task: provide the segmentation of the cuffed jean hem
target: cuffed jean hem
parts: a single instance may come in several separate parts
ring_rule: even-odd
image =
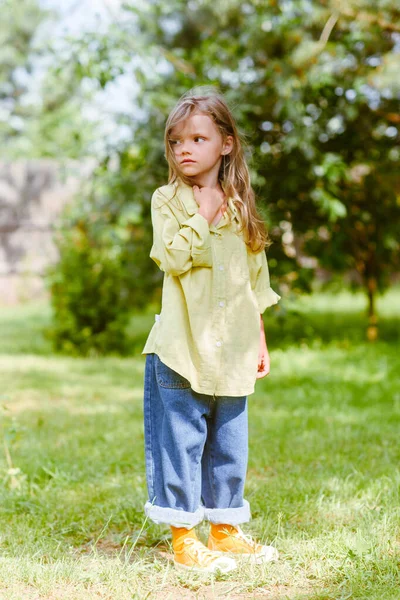
[[[215,524],[225,524],[235,526],[250,521],[251,517],[249,501],[243,500],[243,506],[236,508],[227,508],[223,509],[217,508],[212,509],[206,508],[204,510],[204,518]]]
[[[183,528],[190,529],[198,525],[204,518],[204,507],[200,507],[193,513],[182,510],[165,507],[162,507],[155,505],[148,501],[144,506],[146,516],[157,524],[165,524]]]

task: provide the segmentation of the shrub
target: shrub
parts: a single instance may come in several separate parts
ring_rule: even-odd
[[[105,223],[80,220],[61,228],[56,235],[56,243],[60,257],[59,262],[51,268],[48,276],[53,312],[53,323],[47,334],[52,341],[55,350],[74,355],[93,355],[113,352],[125,354],[129,349],[125,331],[130,314],[129,300],[123,247],[114,237],[112,227]]]

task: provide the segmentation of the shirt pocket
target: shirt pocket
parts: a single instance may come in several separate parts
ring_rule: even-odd
[[[157,383],[162,387],[172,389],[187,389],[191,387],[189,381],[162,362],[158,355],[155,355],[155,368]]]
[[[247,257],[247,250],[245,246],[243,247],[235,248],[232,252],[231,256],[230,269],[234,280],[238,280],[246,282],[250,279],[249,267]]]

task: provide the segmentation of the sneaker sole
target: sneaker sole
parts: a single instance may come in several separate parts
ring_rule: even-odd
[[[271,552],[271,555],[265,555],[253,553],[245,553],[223,552],[223,554],[237,561],[254,564],[264,564],[277,561],[279,558],[279,554],[277,550],[273,551],[275,552]],[[220,550],[212,549],[214,551],[218,551]]]
[[[239,554],[235,555],[236,560],[241,560],[246,562],[250,562],[252,564],[265,564],[276,561],[280,558],[278,552],[273,553],[269,556],[253,554]],[[230,556],[234,556],[231,553]]]
[[[200,567],[190,566],[184,565],[174,560],[174,564],[176,569],[197,574],[204,574],[208,575],[215,574],[219,573],[224,574],[228,573],[236,569],[237,567],[236,563],[229,566],[223,567],[219,566],[198,568]]]

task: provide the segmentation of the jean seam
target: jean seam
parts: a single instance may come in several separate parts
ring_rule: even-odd
[[[213,447],[211,443],[210,447],[209,458],[209,464],[210,482],[210,486],[212,493],[213,503],[215,506],[216,502],[216,493],[214,475],[214,460]]]
[[[192,508],[193,506],[194,496],[194,492],[196,484],[196,476],[199,465],[199,460],[196,460],[196,467],[194,470],[193,468],[194,476],[191,483],[191,494]],[[195,507],[194,511],[187,511],[190,512],[195,512],[196,508]]]
[[[212,434],[209,439],[209,450],[207,464],[207,470],[209,475],[210,487],[212,498],[213,503],[215,507],[216,501],[216,494],[214,478],[214,462],[213,443],[213,439]],[[210,415],[212,419],[212,412],[211,410]],[[215,401],[215,394],[213,397]],[[211,430],[212,432],[212,427]]]
[[[158,380],[158,384],[162,387],[166,389],[190,389],[190,385],[181,385],[177,384],[173,385],[169,384],[168,385],[162,380]]]
[[[196,458],[196,467],[193,471],[193,476],[191,488],[191,497],[193,502],[194,496],[194,492],[196,484],[196,480],[197,474],[204,450],[205,442],[203,445],[202,451],[198,453],[200,454]],[[197,508],[193,509],[197,511]]]
[[[178,373],[176,374],[187,382],[188,383],[171,383],[166,380],[162,378],[157,367],[157,360],[155,366],[155,374],[158,385],[167,389],[190,389],[190,382],[185,379],[185,378]],[[162,363],[168,370],[175,374],[176,372],[172,369],[163,363]],[[162,362],[160,358],[157,355],[158,361]]]
[[[153,503],[156,499],[154,486],[155,476],[154,478],[153,436],[153,432],[152,407],[151,398],[153,390],[153,379],[151,371],[154,369],[154,357],[151,358],[151,369],[149,368],[146,373],[146,381],[147,385],[146,388],[148,392],[147,405],[147,429],[148,433],[146,446],[148,451],[150,476],[149,479],[149,497],[154,496],[150,499]]]

